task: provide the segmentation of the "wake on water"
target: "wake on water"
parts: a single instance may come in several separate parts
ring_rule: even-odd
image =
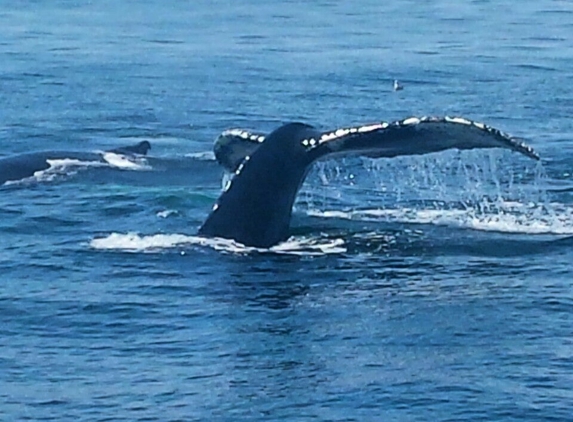
[[[551,235],[557,238],[573,234],[573,207],[550,200],[546,187],[547,177],[542,164],[512,158],[506,151],[471,152],[448,151],[436,154],[371,160],[358,158],[318,163],[311,172],[296,204],[296,212],[323,219],[332,218],[358,221],[446,226],[452,228],[511,234]],[[138,252],[159,252],[175,248],[199,246],[232,253],[270,253],[308,256],[346,253],[348,239],[334,238],[319,234],[307,236],[294,236],[285,242],[268,249],[250,248],[228,239],[211,239],[180,234],[161,234],[113,233],[107,237],[93,239],[90,244],[93,249]],[[392,236],[385,235],[383,241],[392,244]],[[161,216],[170,215],[172,210],[167,210]]]

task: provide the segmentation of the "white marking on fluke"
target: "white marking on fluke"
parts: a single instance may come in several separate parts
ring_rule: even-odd
[[[373,131],[379,129],[383,129],[388,126],[384,126],[381,122],[380,124],[375,124],[359,127],[358,130],[359,133],[364,133]]]
[[[253,133],[247,130],[236,128],[228,129],[222,132],[221,137],[239,137],[243,139],[248,140],[255,142],[261,143],[265,140],[265,136]]]
[[[335,141],[342,140],[347,137],[358,137],[363,134],[367,135],[372,132],[381,131],[389,128],[399,130],[403,127],[411,127],[423,124],[448,124],[469,126],[491,134],[496,137],[501,147],[504,144],[509,148],[520,152],[532,158],[539,159],[539,158],[532,148],[521,142],[509,135],[497,129],[490,127],[483,123],[473,121],[462,117],[454,116],[437,117],[435,116],[424,116],[420,117],[412,116],[407,118],[390,122],[383,122],[353,127],[341,128],[335,130],[322,133],[319,138],[306,138],[301,141],[301,145],[309,150],[316,148],[323,144],[327,144],[333,141],[332,148],[337,149],[343,146],[339,144]],[[258,142],[264,142],[265,137],[261,135],[255,135],[250,132],[240,129],[231,129],[223,132],[223,135],[232,136],[236,136]],[[448,126],[443,126],[444,135],[449,135],[456,136],[456,132],[450,132]]]
[[[445,116],[444,119],[447,122],[462,124],[467,125],[471,125],[472,123],[471,121],[464,118],[458,117],[453,117]]]
[[[411,117],[402,121],[402,124],[405,125],[415,125],[420,123],[421,121],[421,120],[415,117]]]

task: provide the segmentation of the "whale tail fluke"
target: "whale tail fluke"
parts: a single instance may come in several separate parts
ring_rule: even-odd
[[[201,235],[231,239],[248,246],[268,248],[288,238],[292,207],[298,191],[307,173],[310,164],[308,154],[302,142],[306,138],[318,136],[320,133],[310,126],[299,123],[291,123],[280,127],[267,136],[251,154],[246,156],[243,161],[234,171],[234,177],[227,184],[209,216],[199,230]],[[237,134],[230,134],[231,140]]]
[[[512,150],[534,159],[540,159],[533,149],[501,131],[477,122],[457,117],[427,117],[417,118],[413,117],[390,123],[380,123],[340,129],[321,133],[310,126],[298,123],[292,123],[282,126],[267,136],[240,130],[225,131],[215,142],[216,159],[229,171],[234,173],[204,224],[199,230],[201,235],[232,239],[244,245],[267,248],[288,238],[293,203],[313,161],[340,155],[360,155],[374,158],[426,154],[450,149],[503,148]]]
[[[265,139],[265,134],[254,132],[243,129],[231,129],[223,131],[216,139],[214,145],[214,154],[218,162],[228,171],[234,172],[243,161],[246,156],[250,156],[261,144]]]
[[[523,143],[518,139],[485,124],[459,117],[411,117],[406,119],[338,129],[324,132],[317,137],[302,140],[312,160],[347,155],[360,155],[373,158],[392,157],[403,155],[420,155],[454,148],[462,150],[467,149],[500,148],[510,149],[538,161],[539,157],[532,148]],[[255,150],[261,146],[265,139],[265,135],[240,129],[234,129],[223,132],[215,141],[214,150],[217,161],[229,172],[234,172],[242,162],[245,156],[252,155]]]
[[[326,156],[355,154],[374,158],[391,157],[406,155],[421,155],[451,149],[466,150],[470,149],[503,148],[512,150],[534,159],[539,160],[538,156],[533,149],[519,140],[499,130],[481,123],[458,117],[413,117],[389,123],[384,122],[356,127],[345,128],[323,133],[319,139],[309,141],[309,153],[314,154],[318,159]]]

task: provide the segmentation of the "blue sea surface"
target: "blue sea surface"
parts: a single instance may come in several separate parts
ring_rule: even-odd
[[[127,169],[86,163],[59,163],[58,168],[0,188],[0,420],[9,421],[569,421],[573,420],[573,35],[573,3],[565,0],[364,1],[139,1],[5,0],[0,5],[0,158],[27,151],[54,150],[101,151],[150,140],[150,164]],[[543,158],[539,163],[506,150],[456,151],[391,159],[349,158],[320,163],[311,170],[295,205],[291,240],[270,250],[255,250],[195,236],[221,191],[223,172],[211,156],[212,142],[220,132],[233,126],[268,132],[285,122],[302,121],[324,129],[404,118],[415,115],[459,115],[486,123],[527,141]],[[395,78],[405,90],[391,90]]]

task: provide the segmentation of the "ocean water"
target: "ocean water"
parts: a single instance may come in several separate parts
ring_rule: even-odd
[[[0,6],[0,156],[47,149],[97,151],[150,140],[150,161],[134,166],[60,162],[51,170],[0,189],[0,421],[72,421],[313,421],[573,421],[573,91],[573,3],[563,0],[487,1],[315,1],[132,1],[5,1]],[[291,239],[269,250],[252,250],[229,242],[197,238],[196,232],[221,191],[222,172],[211,156],[212,141],[224,128],[241,127],[268,132],[287,121],[303,121],[324,129],[407,117],[413,115],[459,115],[485,122],[527,140],[543,158],[539,163],[506,151],[447,152],[425,156],[390,159],[345,159],[317,164],[310,173],[296,203]],[[406,89],[393,93],[392,80],[398,79]]]

